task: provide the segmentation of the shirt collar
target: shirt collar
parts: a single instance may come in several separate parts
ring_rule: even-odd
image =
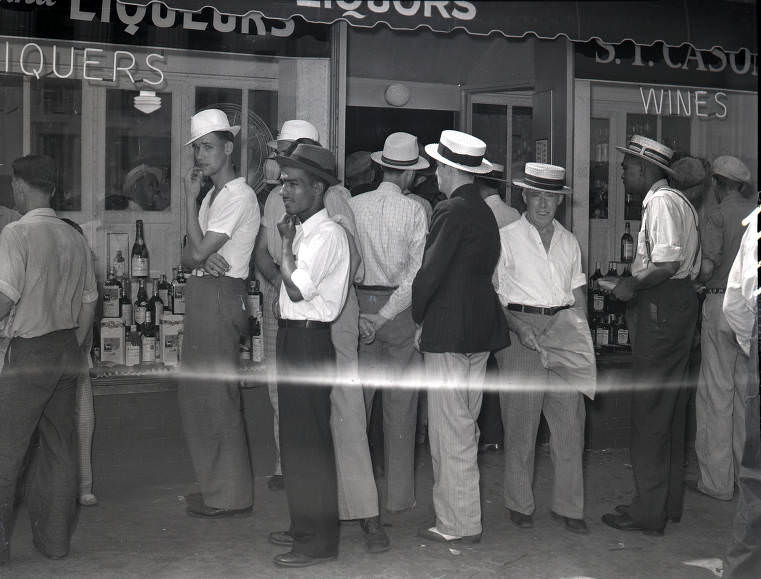
[[[48,217],[57,217],[55,211],[51,208],[38,208],[29,211],[23,215],[22,219],[30,218],[47,216]]]
[[[323,209],[319,211],[310,217],[305,221],[301,223],[302,230],[302,234],[306,236],[318,229],[321,224],[326,221],[330,219],[327,213],[327,210],[323,208]]]
[[[377,190],[379,192],[384,192],[397,193],[401,194],[402,192],[399,186],[391,182],[387,182],[383,181],[379,186]]]

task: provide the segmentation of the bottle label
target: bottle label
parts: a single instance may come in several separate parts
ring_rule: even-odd
[[[121,305],[122,313],[121,317],[125,326],[129,326],[133,324],[132,310],[133,312],[131,303],[123,303]]]
[[[609,342],[609,332],[607,328],[601,327],[597,327],[597,345],[607,345]]]
[[[604,295],[596,292],[593,296],[593,310],[596,312],[602,312],[604,309]]]
[[[165,308],[168,307],[169,303],[169,290],[167,289],[158,289],[158,294]]]
[[[142,363],[152,363],[156,361],[156,339],[153,337],[143,336],[142,347]]]
[[[120,318],[119,307],[119,286],[104,286],[103,291],[103,317],[110,318]]]
[[[622,257],[622,261],[629,262],[633,260],[634,256],[634,252],[633,243],[629,242],[625,242],[623,246]]]
[[[145,323],[146,318],[146,314],[147,308],[143,306],[137,306],[134,311],[134,317],[135,323],[141,325]]]
[[[628,329],[624,328],[619,328],[617,335],[617,344],[622,345],[629,345],[629,333]]]
[[[184,284],[177,284],[174,289],[173,306],[173,314],[185,314]]]
[[[132,366],[139,365],[141,361],[141,347],[128,342],[126,346],[126,351],[125,362],[127,366]]]
[[[244,361],[248,361],[252,359],[252,349],[251,338],[247,336],[241,336],[240,340],[239,349],[240,360]]]
[[[132,267],[132,277],[147,277],[149,274],[149,262],[148,258],[136,256],[134,256],[131,263]]]
[[[155,306],[155,318],[154,322],[156,325],[160,324],[161,320],[163,316],[164,306],[160,303],[156,302],[154,308]]]
[[[261,335],[257,335],[252,337],[252,360],[258,363],[262,362],[264,358],[264,347],[263,340]]]
[[[247,306],[249,311],[249,315],[253,317],[258,319],[261,315],[261,303],[259,298],[260,294],[247,294]]]

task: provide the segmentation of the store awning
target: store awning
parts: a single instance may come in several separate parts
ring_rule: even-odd
[[[717,47],[731,53],[745,48],[755,55],[757,48],[756,0],[633,0],[602,2],[598,1],[483,1],[373,0],[179,0],[117,0],[123,4],[138,6],[154,5],[153,10],[164,10],[168,7],[182,12],[196,12],[210,8],[222,14],[240,16],[253,13],[272,19],[285,20],[298,16],[309,22],[330,24],[341,20],[355,27],[373,27],[381,23],[395,30],[414,30],[422,27],[437,32],[449,32],[460,29],[472,35],[488,35],[498,32],[507,37],[523,37],[529,33],[545,40],[563,36],[583,43],[595,37],[613,45],[629,40],[645,46],[660,41],[670,46],[691,45],[704,51]]]

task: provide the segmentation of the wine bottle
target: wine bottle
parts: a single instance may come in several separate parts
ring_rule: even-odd
[[[103,318],[120,318],[120,295],[121,285],[116,276],[116,272],[115,267],[109,267],[109,274],[103,285]]]
[[[148,303],[148,307],[151,313],[151,318],[156,325],[160,324],[164,309],[164,303],[159,294],[159,283],[154,283],[153,295],[152,296]]]
[[[261,320],[263,301],[263,295],[259,288],[259,284],[258,280],[250,280],[248,283],[247,300],[248,314],[258,320]]]
[[[162,302],[164,311],[171,311],[171,285],[166,278],[166,274],[162,273],[161,275],[161,279],[158,285],[158,294]]]
[[[620,261],[626,263],[631,263],[634,258],[634,244],[630,229],[630,224],[627,220],[625,224],[625,231],[620,240]]]
[[[132,303],[126,292],[123,286],[120,290],[120,315],[122,319],[124,326],[128,329],[133,323],[133,312]]]
[[[252,336],[252,361],[256,363],[261,363],[264,358],[264,348],[261,323],[260,324],[260,319],[253,319],[253,327],[251,332]]]
[[[179,266],[177,276],[173,283],[173,288],[172,313],[183,315],[185,314],[185,290],[186,280],[183,271],[182,266]]]
[[[139,279],[139,287],[136,300],[134,306],[134,321],[141,333],[143,330],[143,326],[146,321],[146,313],[148,310],[148,299],[145,282],[145,279]]]
[[[142,350],[141,348],[142,363],[148,365],[154,364],[156,360],[156,339],[155,328],[152,321],[150,309],[148,309],[145,314],[145,321],[142,328]]]
[[[149,273],[149,255],[147,246],[144,239],[143,220],[136,220],[136,238],[131,250],[131,275],[134,277],[148,277]]]
[[[140,336],[137,330],[137,326],[133,324],[129,326],[129,331],[127,335],[126,344],[125,362],[126,366],[136,366],[140,364],[141,360],[141,350],[142,348]]]

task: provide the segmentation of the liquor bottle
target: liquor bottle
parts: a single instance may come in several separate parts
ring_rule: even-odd
[[[248,283],[247,300],[248,314],[258,320],[261,320],[262,315],[263,295],[259,288],[259,280],[250,280]]]
[[[115,269],[115,274],[118,279],[122,279],[127,274],[126,269],[126,261],[122,253],[122,249],[118,249],[114,258],[113,266]]]
[[[246,333],[241,335],[239,339],[239,357],[242,362],[248,362],[251,360],[252,348],[252,337],[250,331]],[[249,318],[249,322],[253,319]]]
[[[143,224],[143,220],[136,220],[136,238],[131,250],[131,275],[134,277],[147,277],[149,274],[149,253],[144,239]]]
[[[619,315],[618,324],[616,338],[616,344],[620,346],[629,346],[629,331],[626,325],[625,319],[623,315]]]
[[[137,326],[139,331],[143,332],[143,326],[146,321],[146,314],[149,306],[147,293],[145,283],[145,279],[139,279],[139,288],[137,294],[137,298],[134,305],[134,321]]]
[[[625,231],[620,240],[620,260],[624,263],[631,263],[634,258],[634,244],[630,228],[630,224],[627,220],[625,224]]]
[[[618,277],[618,273],[616,263],[615,261],[610,261],[608,266],[608,270],[605,275],[606,278],[616,278]]]
[[[256,363],[261,363],[264,358],[264,348],[261,323],[259,318],[257,319],[253,319],[253,326],[251,330],[252,338],[251,337],[252,346],[251,353],[252,361]],[[253,318],[249,318],[250,325]]]
[[[122,319],[124,326],[128,329],[133,323],[133,310],[132,303],[130,299],[127,295],[125,288],[121,287],[120,290],[120,297],[119,301],[120,305],[120,315]]]
[[[162,273],[161,275],[161,279],[158,285],[158,294],[163,304],[165,311],[171,311],[171,285],[166,278],[166,274]]]
[[[605,346],[609,344],[609,327],[607,323],[605,317],[599,319],[600,320],[596,328],[596,342],[598,346]]]
[[[148,303],[148,307],[151,313],[151,318],[154,324],[156,325],[160,324],[164,309],[164,303],[159,294],[159,285],[155,282],[153,285],[153,294]]]
[[[185,291],[186,279],[185,279],[182,266],[179,266],[177,276],[173,283],[173,288],[172,313],[177,314],[184,315],[185,311]]]
[[[156,360],[156,338],[155,327],[153,324],[150,310],[147,310],[145,316],[145,321],[143,325],[141,333],[142,335],[142,350],[141,348],[142,363],[148,365],[154,364]]]
[[[120,318],[120,295],[121,285],[116,276],[115,267],[109,267],[109,274],[103,285],[103,318]]]
[[[603,277],[600,267],[600,263],[598,260],[595,265],[595,272],[590,276],[587,290],[589,299],[588,309],[591,317],[597,312],[601,312],[604,304],[603,296],[599,289],[598,280]]]
[[[137,326],[133,324],[129,326],[129,331],[127,335],[126,343],[125,362],[126,366],[136,366],[140,364],[141,360],[141,350],[142,348],[140,336],[137,330]]]
[[[629,264],[626,264],[624,270],[621,275],[622,279],[624,277],[628,277],[632,276],[631,268]]]

